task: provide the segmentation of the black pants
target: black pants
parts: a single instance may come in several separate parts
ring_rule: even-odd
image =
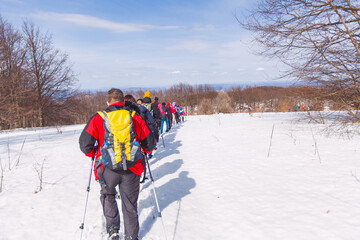
[[[169,120],[169,131],[171,129],[172,125],[173,119],[172,115],[170,115]]]
[[[175,115],[176,123],[178,124],[180,121],[180,117],[178,112],[176,112]]]
[[[107,233],[115,229],[120,230],[120,220],[119,213],[115,197],[116,193],[116,186],[119,185],[120,194],[122,205],[122,210],[124,221],[125,239],[137,240],[138,238],[139,226],[137,208],[137,203],[139,192],[139,182],[140,176],[137,175],[128,170],[129,171],[116,172],[109,169],[105,167],[104,170],[103,175],[106,186],[100,190],[101,195],[100,199],[103,207],[103,212],[106,219],[106,223]]]
[[[158,119],[157,117],[155,120],[158,126],[158,129],[162,128],[161,127],[161,118]]]

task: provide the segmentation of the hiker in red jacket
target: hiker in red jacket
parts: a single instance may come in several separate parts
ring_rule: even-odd
[[[89,121],[82,132],[79,141],[81,151],[88,157],[96,157],[95,177],[101,184],[101,195],[100,199],[103,207],[103,212],[106,219],[106,229],[109,234],[109,239],[114,240],[119,239],[120,219],[117,204],[115,199],[116,191],[116,186],[119,185],[120,194],[122,205],[122,210],[124,221],[125,240],[138,240],[139,226],[137,208],[137,203],[139,192],[139,185],[140,177],[143,171],[142,154],[137,155],[135,160],[136,164],[126,170],[121,169],[117,170],[113,170],[101,163],[101,154],[100,147],[104,146],[104,136],[105,132],[104,125],[104,118],[97,112]],[[155,146],[155,138],[140,115],[135,114],[132,118],[136,140],[140,145],[142,149],[145,153],[150,153]],[[104,111],[108,113],[117,110],[126,109],[124,105],[124,96],[122,91],[118,89],[113,88],[108,91],[107,100],[108,108]]]
[[[172,112],[170,102],[167,102],[166,107],[168,118],[169,130],[171,129],[172,125],[173,118],[172,117]]]

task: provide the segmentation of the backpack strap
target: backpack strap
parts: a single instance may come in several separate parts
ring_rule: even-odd
[[[97,112],[104,120],[106,112],[104,111],[99,111]]]
[[[104,122],[104,126],[105,130],[106,130],[110,133],[108,134],[112,133],[110,131],[110,125],[108,116],[106,112],[104,111],[99,111],[98,114],[103,118]]]
[[[131,117],[133,118],[136,113],[136,111],[132,111],[131,109],[130,113],[131,111]]]

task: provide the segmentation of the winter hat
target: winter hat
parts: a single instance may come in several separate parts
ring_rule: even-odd
[[[166,106],[169,107],[170,107],[170,102],[167,102]]]
[[[146,97],[151,98],[151,93],[148,91],[147,90],[144,94],[144,99]]]

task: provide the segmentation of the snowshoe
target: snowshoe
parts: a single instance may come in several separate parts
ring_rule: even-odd
[[[108,240],[120,240],[120,236],[119,235],[118,230],[113,230],[109,233],[109,237]]]

